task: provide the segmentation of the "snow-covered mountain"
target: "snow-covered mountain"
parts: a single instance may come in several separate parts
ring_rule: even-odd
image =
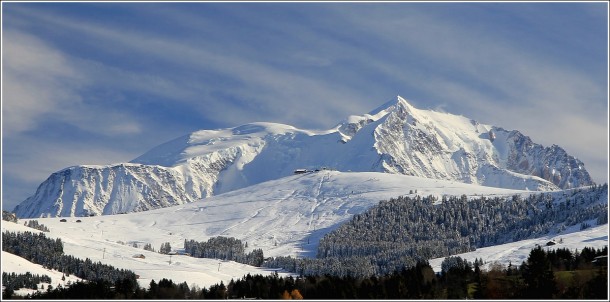
[[[103,166],[73,166],[55,173],[39,186],[36,193],[17,206],[14,211],[20,217],[70,216],[102,215],[146,210],[187,203],[203,198],[290,175],[297,169],[313,170],[327,168],[343,171],[392,173],[511,189],[536,190],[550,190],[591,185],[592,181],[582,162],[568,154],[559,146],[543,147],[517,131],[509,131],[460,116],[415,108],[402,98],[398,97],[367,114],[350,117],[330,130],[324,131],[303,130],[287,125],[271,123],[252,123],[233,128],[216,130],[201,130],[160,145],[128,163]]]

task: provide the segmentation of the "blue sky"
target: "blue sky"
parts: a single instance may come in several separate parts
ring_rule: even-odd
[[[79,164],[106,164],[129,161],[157,145],[195,130],[231,127],[255,121],[281,122],[301,128],[328,129],[350,115],[366,113],[400,94],[417,107],[447,111],[510,130],[517,129],[546,147],[556,143],[581,160],[598,184],[608,180],[608,5],[602,2],[578,3],[12,3],[2,2],[2,207],[9,210],[36,191],[37,186],[56,170]]]

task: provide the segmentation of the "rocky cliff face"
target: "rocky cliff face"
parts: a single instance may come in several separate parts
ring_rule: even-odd
[[[366,115],[352,116],[329,131],[309,131],[274,123],[255,123],[228,129],[198,131],[161,145],[128,163],[108,166],[75,166],[55,173],[39,186],[38,191],[15,208],[15,213],[20,217],[104,215],[136,211],[142,211],[184,203],[289,175],[296,169],[316,169],[327,168],[356,172],[374,171],[401,174],[512,189],[551,190],[589,185],[593,183],[582,162],[571,156],[558,146],[544,147],[532,142],[530,138],[518,132],[479,123],[461,116],[414,108],[405,100],[399,97]]]
[[[560,188],[564,189],[584,186],[592,184],[593,182],[589,174],[584,168],[584,164],[574,157],[567,154],[565,150],[555,144],[550,147],[546,147],[533,143],[531,139],[517,131],[508,131],[501,129],[497,130],[506,133],[510,152],[506,160],[507,169],[523,174],[537,176],[551,182]]]

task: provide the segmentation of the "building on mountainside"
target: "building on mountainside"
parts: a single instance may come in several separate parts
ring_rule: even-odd
[[[296,169],[295,171],[294,169],[294,174],[303,174],[309,172],[308,170],[304,169]]]
[[[546,246],[552,246],[557,244],[553,241],[550,241],[546,243]]]
[[[67,220],[65,219],[61,219],[60,222],[67,222]]]
[[[144,259],[147,258],[142,254],[136,254],[131,257],[136,258]]]

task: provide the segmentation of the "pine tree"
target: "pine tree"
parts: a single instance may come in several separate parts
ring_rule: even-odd
[[[544,250],[539,245],[531,251],[523,270],[523,276],[526,287],[524,294],[524,298],[535,299],[551,299],[556,291],[556,283],[554,279],[554,275],[551,269],[551,264]]]
[[[169,254],[171,251],[171,246],[169,242],[166,242],[162,244],[159,250],[159,253],[165,254]]]

